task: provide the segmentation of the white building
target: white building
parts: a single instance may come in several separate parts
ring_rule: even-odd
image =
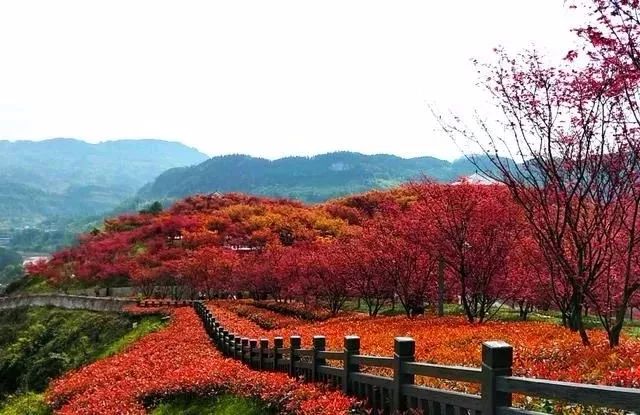
[[[451,183],[453,185],[458,185],[464,183],[471,184],[488,185],[501,184],[500,182],[489,177],[479,174],[477,172],[469,176],[464,177],[455,182]]]
[[[30,256],[32,257],[28,257],[23,260],[22,266],[25,267],[31,264],[41,261],[47,261],[51,258],[48,256]]]

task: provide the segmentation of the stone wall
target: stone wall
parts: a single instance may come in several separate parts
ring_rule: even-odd
[[[85,296],[114,297],[134,297],[138,294],[139,290],[137,287],[127,286],[123,286],[119,287],[110,287],[107,294],[107,288],[102,287],[100,288],[72,289],[68,291],[69,294]],[[178,287],[164,286],[155,286],[153,296],[163,298],[168,297],[172,297],[172,292]],[[195,298],[198,294],[186,288],[181,287],[177,289],[182,291],[182,298]]]
[[[107,295],[107,288],[97,288],[77,289],[73,289],[68,291],[70,294],[82,296],[92,296],[105,297],[131,297],[135,296],[136,292],[135,287],[113,287],[109,289],[109,295]]]
[[[9,309],[27,306],[53,306],[68,309],[81,309],[97,311],[121,311],[126,307],[137,303],[135,299],[104,297],[98,297],[60,294],[34,294],[30,295],[26,295],[7,297],[0,297],[0,309]]]

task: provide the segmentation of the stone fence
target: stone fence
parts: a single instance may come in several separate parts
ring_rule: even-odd
[[[96,311],[110,311],[121,312],[125,307],[136,305],[137,301],[135,299],[107,297],[98,297],[74,295],[54,294],[35,294],[5,297],[0,297],[0,310],[5,309],[10,309],[27,306],[51,306],[69,309],[82,309]]]
[[[545,415],[545,413],[526,410],[513,406],[512,396],[516,394],[611,409],[604,413],[622,413],[637,414],[640,410],[640,389],[576,383],[512,376],[513,350],[509,344],[497,341],[482,343],[482,364],[479,368],[448,366],[416,361],[414,339],[407,337],[395,337],[393,356],[377,356],[361,354],[359,336],[344,336],[344,348],[337,350],[326,350],[326,337],[319,335],[313,337],[311,347],[303,348],[301,336],[290,336],[288,345],[282,337],[275,337],[272,344],[266,339],[254,339],[225,329],[203,302],[195,301],[194,307],[204,324],[205,329],[212,341],[226,356],[242,361],[255,370],[284,372],[297,379],[328,384],[365,401],[372,413],[383,415],[403,413],[439,415]],[[480,385],[480,395],[424,386],[416,381],[418,376]],[[389,372],[387,377],[371,373],[371,368],[380,368]]]

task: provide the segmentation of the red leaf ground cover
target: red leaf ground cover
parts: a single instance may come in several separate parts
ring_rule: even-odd
[[[228,304],[228,309],[240,317],[248,320],[267,330],[274,329],[280,329],[288,327],[296,327],[305,322],[297,317],[285,316],[273,311],[266,309],[262,309],[255,306],[248,302],[239,301]]]
[[[253,371],[239,362],[224,357],[212,347],[199,319],[192,308],[180,308],[171,311],[173,320],[166,329],[149,335],[137,342],[124,352],[109,358],[98,361],[53,381],[46,393],[47,401],[58,414],[90,415],[109,414],[145,414],[146,410],[142,402],[145,398],[168,396],[181,393],[209,393],[217,391],[248,397],[255,397],[279,407],[284,413],[305,414],[345,414],[353,404],[353,400],[336,391],[329,391],[320,386],[300,383],[284,374]]]
[[[589,333],[593,340],[590,347],[583,346],[576,334],[555,324],[538,322],[489,322],[481,325],[468,323],[463,317],[450,317],[438,318],[429,316],[410,320],[402,316],[370,318],[362,315],[352,315],[314,323],[302,323],[295,327],[285,326],[281,329],[266,330],[240,317],[229,309],[229,301],[209,302],[209,308],[228,330],[249,337],[271,339],[276,336],[284,336],[286,344],[290,335],[302,335],[303,347],[310,347],[312,335],[324,335],[327,339],[327,348],[334,350],[341,350],[344,335],[359,335],[361,339],[361,352],[366,354],[391,356],[394,336],[409,336],[415,338],[417,360],[442,364],[471,366],[478,367],[481,362],[481,345],[483,341],[502,340],[514,346],[514,371],[516,375],[557,380],[605,384],[640,388],[640,341],[628,338],[618,348],[610,349],[604,331],[594,330]],[[433,385],[439,384],[428,381]]]
[[[334,316],[331,313],[327,308],[311,304],[305,304],[298,302],[289,302],[263,301],[253,302],[254,306],[257,307],[275,312],[281,317],[284,316],[292,316],[299,319],[310,321],[322,321]]]

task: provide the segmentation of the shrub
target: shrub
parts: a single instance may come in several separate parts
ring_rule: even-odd
[[[172,311],[172,320],[169,326],[140,340],[124,352],[109,358],[103,359],[68,374],[52,382],[46,394],[47,402],[61,415],[95,415],[119,413],[136,414],[146,414],[145,398],[189,394],[226,393],[262,401],[283,413],[313,415],[335,415],[347,413],[354,401],[339,392],[329,390],[321,385],[303,384],[282,373],[261,372],[252,370],[240,362],[226,358],[211,346],[210,341],[193,309],[179,308]]]
[[[314,307],[300,303],[269,302],[267,301],[258,301],[253,304],[257,307],[267,309],[284,315],[296,317],[308,321],[324,321],[331,317],[330,311],[324,308]]]

